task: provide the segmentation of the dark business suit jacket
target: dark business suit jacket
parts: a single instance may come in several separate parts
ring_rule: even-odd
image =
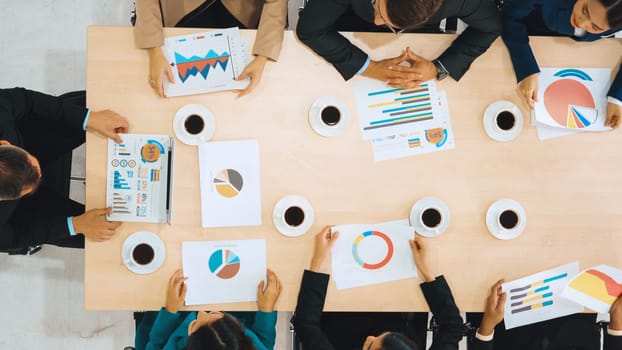
[[[310,0],[306,7],[301,11],[296,31],[300,40],[333,65],[346,80],[354,76],[364,64],[368,55],[337,32],[334,26],[339,17],[351,7],[354,12],[365,21],[373,23],[374,17],[374,8],[369,0]],[[456,80],[461,78],[476,58],[485,52],[492,43],[501,33],[502,25],[498,10],[492,0],[445,0],[439,9],[426,24],[438,23],[443,19],[449,17],[458,17],[470,26],[438,57],[448,71],[450,76]]]
[[[7,140],[13,145],[21,147],[32,153],[25,144],[22,130],[32,128],[46,128],[46,125],[55,124],[62,128],[84,133],[82,126],[86,113],[86,108],[63,102],[60,98],[20,88],[0,89],[0,140]],[[12,200],[0,201],[0,250],[19,248],[56,241],[70,236],[67,225],[67,216],[57,215],[58,208],[46,208],[43,203],[38,207],[32,205],[33,196]],[[47,140],[40,140],[44,147],[54,148],[54,144]],[[63,135],[50,135],[50,139],[63,138]],[[26,210],[23,204],[26,200],[30,202]],[[53,130],[48,131],[52,134]]]
[[[611,36],[622,28],[618,28],[599,34],[592,34],[588,33],[579,37],[574,36],[574,29],[570,22],[571,12],[577,0],[506,0],[502,9],[503,26],[502,38],[509,51],[518,83],[529,75],[540,72],[538,65],[529,44],[528,32],[525,18],[537,9],[541,10],[543,23],[552,31],[572,38],[578,41],[592,41]],[[619,70],[607,94],[622,101],[622,71]]]
[[[305,269],[302,280],[293,322],[296,334],[302,343],[304,349],[317,349],[328,350],[335,349],[320,326],[326,293],[330,275],[312,272]],[[443,276],[438,276],[435,281],[422,283],[420,286],[430,308],[440,326],[440,330],[435,333],[431,350],[458,350],[458,344],[463,335],[463,322],[450,290]]]

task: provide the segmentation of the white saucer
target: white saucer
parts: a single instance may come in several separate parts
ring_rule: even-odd
[[[126,238],[126,239],[122,247],[121,256],[123,262],[128,269],[133,272],[139,274],[148,274],[157,270],[164,262],[166,253],[164,244],[158,236],[151,232],[143,231],[137,231]],[[153,247],[155,253],[152,261],[146,265],[138,265],[131,261],[131,251],[133,247],[141,243],[147,243]]]
[[[189,104],[182,107],[177,111],[173,120],[173,129],[177,138],[185,144],[193,146],[209,141],[213,136],[215,129],[215,121],[211,112],[203,106],[198,104]],[[185,130],[184,123],[185,119],[192,114],[196,114],[203,117],[205,123],[202,131],[198,134],[194,135],[189,133]]]
[[[487,108],[484,114],[483,123],[484,128],[489,137],[495,140],[504,142],[513,140],[520,134],[523,124],[523,117],[519,108],[510,101],[501,100],[492,103]],[[508,130],[503,130],[498,127],[495,120],[496,115],[503,110],[507,110],[514,114],[515,118],[515,123],[512,129]]]
[[[515,238],[523,232],[527,222],[526,213],[523,207],[516,201],[509,199],[502,199],[493,203],[489,208],[486,215],[486,224],[489,231],[493,236],[499,239],[506,240]],[[519,219],[519,223],[514,229],[508,230],[501,226],[498,221],[498,215],[509,208],[518,214]]]
[[[441,200],[435,197],[424,197],[416,202],[412,207],[409,215],[410,225],[414,227],[416,232],[422,236],[427,237],[434,237],[440,235],[447,229],[450,219],[450,214],[448,206]],[[424,210],[431,207],[438,209],[441,213],[442,219],[439,225],[435,228],[428,228],[421,223],[419,219]]]
[[[347,106],[342,100],[334,96],[321,96],[312,105],[309,111],[309,122],[313,130],[318,134],[322,136],[329,137],[337,136],[341,134],[346,130],[349,123],[349,114]],[[334,106],[340,110],[341,114],[341,119],[336,125],[330,126],[324,123],[321,119],[320,111],[327,106]]]
[[[289,195],[280,199],[275,206],[273,212],[273,223],[277,230],[282,234],[289,237],[296,237],[302,235],[308,231],[312,225],[314,220],[314,212],[310,203],[303,197],[295,195]],[[298,227],[293,227],[285,223],[284,218],[284,211],[291,206],[296,206],[302,209],[305,213],[305,217],[302,223]]]

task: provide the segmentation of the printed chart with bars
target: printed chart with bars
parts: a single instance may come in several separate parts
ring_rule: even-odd
[[[503,284],[502,288],[507,294],[507,298],[505,308],[505,324],[507,329],[538,322],[579,312],[583,309],[580,305],[559,298],[559,294],[561,290],[570,279],[578,273],[578,262],[576,262]]]
[[[562,297],[568,299],[585,306],[599,313],[608,313],[612,305],[622,293],[622,270],[617,269],[606,265],[600,265],[583,271],[572,280],[562,292]]]
[[[173,71],[175,81],[173,85],[165,78],[164,88],[166,96],[177,96],[233,89],[242,89],[248,84],[248,80],[240,81],[235,81],[248,62],[248,44],[240,37],[238,28],[231,28],[221,30],[167,38],[164,45],[163,49]]]
[[[391,159],[454,148],[454,144],[446,96],[445,92],[437,92],[434,81],[426,82],[415,88],[408,89],[400,88],[388,88],[384,82],[370,80],[365,79],[357,82],[355,88],[360,129],[363,139],[371,140],[376,161]]]
[[[538,101],[535,105],[535,115],[536,123],[545,126],[575,131],[600,131],[609,130],[603,125],[606,118],[606,95],[609,84],[610,69],[600,68],[587,68],[583,69],[573,68],[544,68],[539,76],[539,84]]]

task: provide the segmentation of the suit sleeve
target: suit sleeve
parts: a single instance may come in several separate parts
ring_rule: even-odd
[[[609,335],[607,331],[605,331],[604,340],[604,345],[603,349],[606,350],[617,350],[622,349],[622,336],[615,336],[610,334]]]
[[[297,336],[301,341],[305,349],[317,349],[330,350],[334,348],[320,327],[320,324],[330,275],[305,270],[303,276],[295,312],[292,322]]]
[[[342,14],[346,12],[350,5],[350,0],[310,0],[306,6],[300,13],[296,33],[299,39],[306,45],[319,55],[329,62],[335,67],[345,80],[352,78],[366,62],[368,56],[361,50],[340,34],[336,29],[335,23]]]
[[[253,333],[258,339],[265,348],[270,349],[274,349],[275,344],[276,340],[276,334],[277,312],[265,312],[257,311],[255,314],[254,321],[250,328]]]
[[[259,24],[257,30],[256,38],[253,49],[253,54],[264,56],[274,61],[278,59],[282,46],[284,31],[286,25],[287,15],[287,0],[265,0],[263,7]]]
[[[474,337],[470,344],[469,345],[469,349],[472,350],[493,350],[494,348],[494,341],[483,341]]]
[[[509,0],[504,3],[502,10],[503,29],[502,34],[502,38],[509,52],[516,76],[517,82],[521,81],[529,75],[540,72],[538,65],[529,44],[529,38],[525,19],[535,8],[537,4],[535,0]]]
[[[473,61],[487,50],[497,37],[501,34],[502,28],[502,24],[499,12],[492,0],[470,0],[468,1],[463,1],[461,10],[456,9],[459,18],[469,25],[467,29],[453,41],[449,48],[442,53],[438,58],[445,67],[451,77],[457,81],[466,73]]]
[[[0,114],[4,118],[11,118],[13,122],[17,122],[26,118],[35,122],[38,120],[64,124],[68,127],[81,130],[85,118],[87,113],[87,109],[70,103],[65,103],[61,98],[22,88],[0,89]]]
[[[432,346],[429,350],[457,350],[459,341],[461,340],[464,334],[463,321],[460,315],[449,286],[443,276],[439,276],[432,282],[425,282],[420,285],[422,291],[430,309],[440,326],[439,330],[434,334]]]
[[[150,350],[163,349],[166,344],[173,333],[182,321],[183,317],[181,313],[171,313],[162,308],[157,315],[150,332],[149,333],[149,339],[146,346],[146,350]]]
[[[159,0],[136,0],[136,21],[134,29],[134,40],[136,48],[143,49],[162,46],[164,40],[162,11]]]

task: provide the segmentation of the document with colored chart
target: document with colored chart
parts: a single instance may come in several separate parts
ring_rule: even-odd
[[[599,313],[608,313],[612,305],[622,294],[622,270],[605,265],[600,265],[583,271],[570,281],[561,294],[562,297],[582,305]]]
[[[257,140],[208,142],[199,145],[199,165],[202,223],[202,227],[258,226],[262,223],[261,213],[259,145]]]
[[[257,288],[260,282],[265,279],[267,266],[266,240],[258,240],[216,241],[182,242],[182,263],[184,274],[189,279],[185,281],[187,288],[187,292],[185,300],[186,305],[210,304],[217,303],[252,301],[257,301]]]
[[[383,82],[361,78],[354,86],[356,95],[359,125],[363,139],[371,141],[375,160],[379,161],[450,149],[454,149],[454,141],[446,95],[444,91],[436,91],[435,81],[428,81],[415,88],[410,89],[390,88]]]
[[[543,68],[539,75],[538,101],[534,107],[535,123],[538,128],[539,139],[546,139],[571,133],[583,131],[606,131],[611,129],[603,125],[607,116],[607,92],[609,88],[611,70],[607,68]],[[561,134],[554,131],[561,130]]]
[[[114,221],[160,223],[171,222],[172,200],[174,139],[166,135],[120,134],[123,142],[118,144],[112,140],[108,139],[107,180],[106,205],[112,208],[112,212],[108,215],[108,219]]]
[[[416,277],[417,273],[412,254],[408,241],[414,237],[414,228],[410,227],[408,219],[377,224],[340,225],[332,227],[332,232],[339,232],[339,237],[332,249],[332,270],[337,289],[344,289]]]
[[[563,288],[579,271],[579,262],[574,262],[513,281],[502,284],[502,289],[507,295],[504,320],[506,329],[508,329],[552,319],[584,311],[583,306],[560,297]]]
[[[224,29],[166,38],[162,49],[170,65],[174,79],[174,83],[170,83],[168,79],[164,78],[164,90],[166,97],[179,96],[235,89],[244,89],[249,83],[248,79],[240,81],[235,80],[240,74],[249,62],[249,55],[248,44],[240,35],[238,28]]]

